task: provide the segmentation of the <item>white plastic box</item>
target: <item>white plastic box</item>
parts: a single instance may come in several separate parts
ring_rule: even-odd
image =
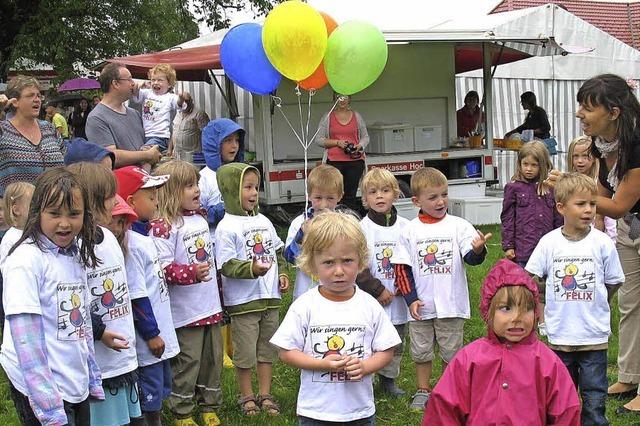
[[[402,124],[381,124],[368,126],[368,131],[370,139],[370,143],[366,150],[368,152],[380,154],[391,153],[414,152],[414,130],[412,125],[407,123]]]
[[[502,208],[502,204],[503,198],[499,197],[477,197],[461,199],[449,198],[449,212],[453,215],[461,217],[475,225],[496,224],[500,223],[500,216]]]
[[[442,126],[438,125],[422,125],[414,127],[414,151],[440,151],[443,147]]]

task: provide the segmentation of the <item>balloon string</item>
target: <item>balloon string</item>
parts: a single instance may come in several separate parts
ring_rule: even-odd
[[[311,110],[312,98],[315,94],[315,89],[314,91],[313,89],[309,91],[308,96],[308,110],[306,126],[305,132],[307,148],[308,149],[311,144],[311,143],[308,138],[309,132],[309,127],[311,116]]]
[[[297,85],[294,90],[297,97],[299,117],[300,123],[303,142],[302,144],[304,159],[304,172],[305,210],[304,208],[305,219],[307,218],[308,202],[307,177],[307,170],[308,158],[307,151],[308,145],[306,139],[308,136],[308,131],[306,135],[304,126],[302,108],[301,100],[302,94],[298,85]]]
[[[304,144],[302,140],[294,128],[286,115],[283,111],[281,105],[281,98],[273,96],[272,97],[275,105],[283,116],[285,120],[294,134],[301,145],[304,149]]]
[[[338,101],[337,97],[336,100],[333,105],[329,111],[327,115],[328,118],[337,105]],[[318,128],[315,133],[311,138],[309,141],[309,145],[314,141],[320,129]]]

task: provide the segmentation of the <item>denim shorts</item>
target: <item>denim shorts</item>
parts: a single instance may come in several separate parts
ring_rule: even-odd
[[[150,146],[157,145],[160,149],[160,151],[166,151],[168,148],[169,138],[151,137],[146,137],[145,140],[145,146]]]

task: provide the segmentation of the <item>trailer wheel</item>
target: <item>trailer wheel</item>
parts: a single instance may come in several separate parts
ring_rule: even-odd
[[[398,179],[397,180],[399,187],[401,193],[400,198],[411,198],[412,196],[412,192],[409,183],[401,179],[396,178]]]

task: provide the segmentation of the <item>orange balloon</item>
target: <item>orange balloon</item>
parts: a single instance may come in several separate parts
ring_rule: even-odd
[[[314,73],[305,79],[299,82],[300,87],[306,90],[318,90],[325,86],[328,82],[328,79],[324,70],[323,62],[321,62],[317,69],[314,72]],[[332,17],[325,13],[320,11],[319,12],[323,19],[325,23],[327,30],[327,34],[328,36],[337,28],[338,24]]]

